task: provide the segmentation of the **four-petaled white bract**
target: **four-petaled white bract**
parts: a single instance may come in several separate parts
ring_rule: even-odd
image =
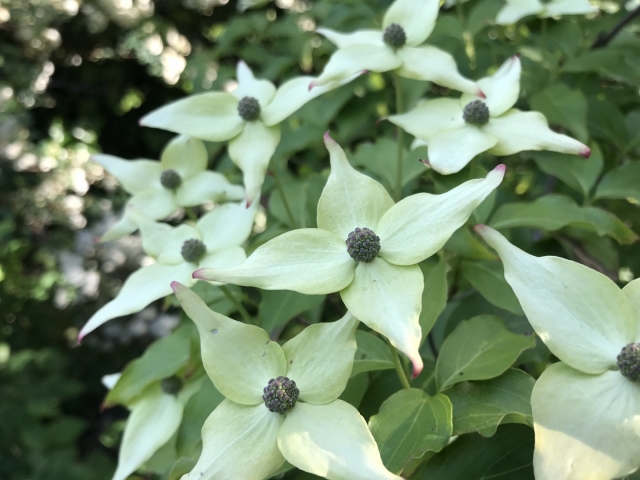
[[[385,72],[394,70],[398,75],[411,79],[429,81],[459,91],[481,95],[482,93],[474,82],[460,75],[454,59],[450,54],[430,45],[419,46],[429,37],[435,26],[441,0],[395,0],[384,15],[382,30],[361,30],[345,34],[321,27],[316,31],[338,46],[338,50],[333,54],[321,74],[310,86],[314,89],[335,82],[343,81],[361,71]],[[407,41],[402,46],[395,48],[385,43],[383,39],[384,31],[392,24],[399,26],[404,32]]]
[[[278,89],[269,81],[256,79],[245,62],[239,61],[237,68],[238,87],[231,93],[223,92],[209,92],[193,95],[166,105],[150,113],[141,119],[140,125],[159,128],[213,142],[229,141],[228,152],[231,159],[243,172],[248,206],[254,201],[263,184],[268,164],[280,141],[280,128],[278,124],[312,99],[350,81],[362,72],[358,72],[340,82],[332,82],[321,88],[310,91],[308,86],[315,78],[306,76],[294,78],[281,85]],[[259,107],[259,117],[251,121],[247,121],[242,118],[238,109],[240,100],[249,97],[257,100]]]
[[[245,251],[240,245],[246,241],[252,231],[257,203],[247,210],[243,203],[228,203],[216,208],[201,218],[194,227],[186,223],[175,228],[152,220],[133,208],[126,214],[140,228],[143,248],[148,255],[154,258],[157,262],[139,269],[127,278],[117,296],[96,312],[83,327],[79,335],[79,340],[105,322],[114,318],[138,312],[154,301],[171,294],[170,282],[177,280],[190,286],[196,283],[191,274],[195,269],[206,267],[226,268],[242,263],[246,257]],[[202,242],[206,248],[202,258],[195,262],[186,260],[182,253],[183,245],[190,240],[196,240]]]
[[[607,277],[585,266],[557,257],[534,257],[512,245],[499,232],[480,224],[475,229],[498,253],[504,264],[505,277],[517,296],[528,319],[540,338],[561,361],[547,368],[536,382],[531,399],[535,433],[534,471],[537,480],[609,480],[630,474],[640,466],[640,383],[629,380],[618,371],[617,356],[627,344],[640,342],[640,280],[635,280],[622,289]]]
[[[384,467],[376,444],[364,420],[356,408],[338,398],[345,388],[351,374],[356,347],[355,332],[359,321],[349,313],[336,322],[312,325],[282,346],[270,340],[268,333],[257,327],[238,322],[210,310],[200,298],[185,286],[175,282],[171,284],[184,310],[197,326],[200,334],[202,359],[205,369],[216,387],[226,398],[207,419],[202,430],[203,447],[199,460],[189,475],[184,475],[183,480],[215,480],[222,479],[263,480],[275,472],[287,461],[302,470],[333,480],[402,480]],[[284,414],[273,412],[266,407],[262,395],[270,380],[284,375],[295,382],[299,390],[299,397],[293,408]]]
[[[300,229],[285,233],[261,246],[241,265],[228,269],[205,269],[194,272],[194,277],[272,290],[288,289],[307,294],[324,294],[339,292],[348,309],[362,322],[384,335],[412,360],[415,377],[421,371],[423,363],[418,350],[422,339],[419,317],[422,306],[423,275],[417,264],[439,251],[453,233],[464,224],[475,209],[501,182],[504,175],[504,166],[500,165],[483,179],[471,180],[441,195],[421,193],[410,196],[395,204],[383,186],[371,178],[354,170],[341,148],[326,134],[325,143],[330,153],[331,173],[318,204],[317,228]],[[367,228],[379,235],[381,248],[378,256],[368,263],[356,262],[347,251],[346,238],[357,228]]]
[[[498,13],[496,19],[496,23],[502,25],[508,25],[513,24],[522,18],[531,15],[536,15],[540,18],[556,17],[566,15],[588,14],[598,12],[598,8],[591,4],[590,0],[552,0],[548,1],[534,0],[506,0],[506,4]]]
[[[479,80],[478,84],[486,96],[484,99],[465,94],[459,99],[443,98],[423,101],[414,109],[406,113],[391,116],[387,119],[414,136],[419,140],[415,145],[428,144],[428,163],[433,169],[442,174],[451,174],[460,171],[477,155],[485,151],[498,156],[509,155],[527,150],[547,150],[580,155],[588,158],[591,150],[584,144],[565,135],[559,134],[550,129],[544,116],[537,112],[523,112],[512,107],[516,102],[519,94],[521,66],[519,57],[515,56],[509,59],[491,76]],[[487,106],[489,114],[488,122],[482,126],[466,123],[463,117],[465,106],[475,101],[481,101]]]
[[[219,173],[206,170],[208,157],[204,144],[199,140],[185,136],[179,136],[172,140],[163,151],[160,162],[148,160],[125,160],[109,155],[96,154],[90,158],[101,165],[119,181],[124,190],[132,195],[121,219],[99,239],[104,242],[119,239],[136,231],[138,227],[127,215],[128,207],[136,208],[153,220],[163,220],[174,213],[181,207],[197,206],[209,201],[219,202],[230,200],[241,200],[245,197],[244,189],[240,186],[229,183],[224,176]],[[174,189],[167,188],[161,184],[162,173],[171,169],[180,177],[181,183]]]

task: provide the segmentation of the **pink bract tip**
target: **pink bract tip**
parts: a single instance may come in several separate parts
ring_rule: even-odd
[[[415,363],[414,362],[413,367],[412,378],[414,379],[418,377],[420,374],[423,368],[422,366],[417,367]]]
[[[203,279],[202,275],[202,271],[206,269],[201,269],[194,271],[192,274],[192,278],[197,279]]]
[[[485,94],[482,90],[478,88],[478,91],[477,96],[481,98],[486,99],[486,95]]]
[[[81,332],[82,333],[79,333],[77,340],[78,344],[81,344],[82,341],[86,335]]]
[[[428,167],[431,168],[431,165],[428,159],[419,159],[420,162],[424,164]]]
[[[248,199],[246,201],[245,207],[246,205],[246,209],[250,208],[252,204],[252,201]]]
[[[499,173],[504,173],[506,170],[506,165],[504,164],[498,164],[494,169],[494,171],[501,172]]]
[[[579,155],[585,158],[589,158],[591,154],[591,149],[588,147],[586,147],[580,151]]]
[[[522,55],[519,53],[517,53],[513,55],[513,58],[518,59],[520,59]]]
[[[361,70],[360,73],[360,75],[367,74],[371,72],[368,70]]]
[[[313,81],[311,82],[310,83],[308,87],[308,91],[310,91],[316,86],[314,82]]]
[[[177,290],[182,286],[179,282],[175,281],[172,281],[170,285],[174,293],[177,293]]]
[[[484,229],[488,228],[486,225],[482,224],[478,224],[473,227],[473,230],[481,236],[483,236],[483,233]]]

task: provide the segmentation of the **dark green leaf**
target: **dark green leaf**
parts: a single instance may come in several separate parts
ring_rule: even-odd
[[[508,369],[518,357],[522,351],[535,346],[535,339],[531,336],[517,335],[506,329],[502,320],[498,317],[490,315],[481,315],[471,319],[462,321],[446,339],[443,344],[437,360],[436,371],[436,382],[440,391],[457,383],[468,380],[480,380],[489,379],[500,375]]]
[[[477,236],[473,236],[467,227],[463,227],[454,232],[445,245],[444,248],[452,251],[463,257],[476,260],[494,260],[498,257],[489,250],[483,244],[478,241]]]
[[[521,425],[504,425],[498,431],[491,439],[472,434],[462,436],[428,462],[416,478],[422,480],[534,480],[532,464],[534,444],[534,434],[531,428]]]
[[[640,203],[640,162],[631,162],[611,170],[604,176],[597,186],[595,194],[595,198],[622,199],[631,199],[631,202]]]
[[[271,334],[285,326],[287,322],[296,316],[306,311],[316,308],[321,305],[325,298],[325,295],[306,295],[291,291],[262,291],[262,302],[260,306],[259,315],[260,324],[262,328]]]
[[[365,372],[356,375],[352,375],[349,380],[345,389],[342,393],[339,398],[344,401],[358,408],[366,392],[369,382],[369,375]]]
[[[496,378],[484,381],[463,382],[456,385],[449,390],[447,394],[453,406],[453,434],[458,435],[471,432],[477,432],[486,437],[494,435],[499,425],[507,423],[519,423],[533,426],[530,400],[535,380],[523,371],[515,369],[509,369],[502,375]]]
[[[369,424],[372,433],[379,447],[383,462],[388,469],[395,473],[400,473],[407,463],[413,458],[421,456],[425,451],[440,451],[447,443],[452,433],[452,407],[448,398],[441,394],[431,397],[421,390],[412,388],[399,391],[387,399],[382,405],[378,414],[371,417]]]
[[[446,278],[447,266],[444,261],[440,260],[436,263],[428,262],[421,262],[420,267],[424,276],[424,287],[422,295],[422,310],[420,314],[419,320],[422,331],[422,341],[424,341],[436,320],[445,307],[447,298],[447,282]]]
[[[580,207],[569,197],[558,195],[546,195],[531,203],[511,203],[502,205],[491,218],[490,226],[497,229],[520,227],[538,228],[548,231],[554,231],[569,225],[595,232],[602,236],[607,235],[613,237],[618,243],[625,244],[634,243],[637,239],[637,235],[619,219],[610,213],[596,207]]]
[[[563,126],[568,129],[582,142],[586,142],[589,137],[586,124],[587,116],[587,103],[583,94],[578,90],[572,90],[564,84],[556,84],[550,86],[543,91],[531,97],[530,102],[532,109],[539,111],[546,117],[550,124]]]
[[[375,370],[383,370],[395,368],[393,360],[388,345],[378,337],[372,334],[361,330],[356,331],[357,350],[354,358],[354,362],[352,372],[352,377],[360,373]]]
[[[504,270],[501,262],[481,261],[462,261],[461,268],[462,273],[475,289],[479,291],[489,302],[498,307],[519,315],[524,315],[519,302],[512,289],[504,278]]]

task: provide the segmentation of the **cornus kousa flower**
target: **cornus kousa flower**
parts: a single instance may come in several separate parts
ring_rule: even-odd
[[[531,15],[536,15],[540,18],[556,17],[566,15],[588,14],[598,12],[598,8],[592,5],[589,0],[553,0],[549,1],[539,0],[506,0],[506,4],[498,13],[496,19],[496,23],[502,25],[507,25],[515,23],[522,18]]]
[[[116,298],[106,304],[93,315],[81,330],[79,340],[110,319],[138,312],[154,301],[171,294],[170,282],[177,280],[191,286],[196,282],[191,275],[194,270],[205,267],[225,268],[241,264],[247,258],[244,249],[240,246],[250,235],[253,225],[257,204],[248,209],[241,203],[228,203],[218,207],[201,218],[195,226],[184,224],[174,227],[151,220],[135,209],[131,209],[127,214],[140,228],[143,250],[157,262],[144,267],[132,274],[124,283]]]
[[[104,406],[111,406],[116,403],[122,403],[130,410],[119,452],[117,468],[112,480],[125,480],[152,457],[154,453],[170,440],[180,426],[185,406],[192,396],[199,392],[205,379],[204,373],[201,369],[196,373],[190,371],[191,367],[188,362],[191,344],[184,334],[186,330],[181,327],[174,334],[149,347],[157,352],[147,351],[144,356],[131,362],[122,374],[114,374],[103,377],[103,383],[110,391]],[[177,367],[172,375],[166,376],[168,356]],[[150,381],[141,382],[140,369],[145,371]],[[170,351],[158,352],[158,347],[165,346],[174,348]],[[161,358],[156,352],[164,354]],[[163,377],[157,378],[158,374],[163,374]]]
[[[410,196],[396,204],[381,184],[352,168],[343,151],[327,134],[324,141],[330,153],[331,172],[318,204],[317,228],[293,230],[273,239],[260,247],[241,265],[228,269],[203,269],[193,273],[196,278],[219,281],[276,290],[287,289],[306,294],[325,294],[339,291],[349,311],[368,326],[388,337],[391,343],[411,359],[415,376],[421,371],[423,363],[418,351],[421,339],[420,318],[423,275],[417,264],[437,252],[455,231],[465,223],[473,211],[501,182],[504,174],[504,166],[499,166],[484,179],[471,180],[442,195],[422,193]]]
[[[228,152],[231,159],[243,172],[248,205],[254,201],[262,185],[269,162],[280,140],[280,129],[278,124],[312,99],[351,80],[360,73],[342,82],[332,82],[319,89],[309,91],[308,86],[314,77],[298,77],[286,82],[278,89],[269,81],[256,79],[246,63],[240,61],[237,67],[237,76],[238,86],[232,93],[222,92],[209,92],[193,95],[164,106],[142,118],[141,125],[158,128],[187,135],[204,140],[218,142],[229,140]]]
[[[469,163],[473,157],[485,151],[498,156],[504,156],[527,150],[547,150],[580,155],[586,157],[590,156],[590,149],[585,145],[569,137],[555,132],[550,129],[544,116],[537,112],[525,112],[512,108],[518,98],[521,68],[520,59],[516,56],[509,58],[492,76],[479,80],[478,84],[487,98],[464,94],[460,99],[445,98],[423,101],[412,111],[402,114],[390,116],[388,120],[415,136],[421,144],[428,144],[428,164],[440,174],[451,174],[459,171]]]
[[[582,265],[556,257],[535,258],[512,245],[501,235],[489,227],[479,225],[475,229],[499,254],[504,264],[506,279],[513,288],[532,326],[554,355],[561,360],[547,368],[535,384],[531,399],[535,433],[534,469],[536,480],[607,480],[628,475],[640,467],[640,280],[633,281],[621,290],[607,277]]]
[[[181,207],[197,206],[209,201],[240,200],[244,198],[244,189],[228,182],[224,176],[216,172],[206,171],[208,156],[204,144],[199,140],[185,136],[179,136],[172,140],[163,151],[160,162],[148,160],[125,160],[109,155],[93,155],[92,159],[101,165],[110,173],[117,178],[121,185],[133,197],[127,202],[127,207],[133,207],[142,211],[149,217],[155,220],[162,220],[173,214]],[[138,227],[126,214],[130,210],[125,207],[125,214],[100,240],[109,241],[119,239],[136,231]]]
[[[187,315],[196,323],[200,334],[202,361],[207,372],[216,387],[226,398],[210,415],[202,429],[203,451],[193,470],[183,480],[211,480],[226,479],[263,480],[275,472],[287,461],[302,470],[333,480],[402,480],[383,466],[377,446],[364,420],[354,407],[338,398],[343,391],[351,374],[356,347],[355,334],[358,322],[349,312],[339,321],[311,326],[282,346],[270,340],[267,332],[257,327],[243,324],[211,311],[197,295],[175,281],[172,286]]]
[[[441,0],[395,0],[384,15],[382,30],[361,30],[346,34],[323,28],[316,31],[338,46],[338,50],[333,54],[319,77],[310,84],[310,88],[322,86],[338,81],[343,81],[360,71],[372,71],[379,72],[394,71],[399,75],[407,78],[429,81],[459,91],[482,95],[477,85],[459,74],[455,61],[451,55],[435,47],[427,45],[419,46],[429,37],[435,26]]]

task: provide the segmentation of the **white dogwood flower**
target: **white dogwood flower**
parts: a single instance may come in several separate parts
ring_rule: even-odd
[[[531,399],[535,433],[534,470],[536,480],[607,480],[624,477],[634,472],[640,465],[640,280],[634,280],[622,289],[606,276],[583,265],[557,257],[534,257],[512,245],[499,232],[479,224],[475,229],[498,253],[504,265],[506,279],[513,289],[529,321],[540,338],[560,361],[547,368],[536,382]]]
[[[171,294],[171,282],[175,280],[191,286],[197,281],[192,278],[192,272],[199,268],[229,268],[240,264],[247,258],[244,250],[240,245],[250,236],[258,203],[247,209],[243,203],[227,203],[216,208],[198,220],[196,225],[183,224],[177,227],[153,221],[135,209],[131,209],[126,215],[140,228],[143,250],[157,261],[152,264],[141,268],[127,278],[117,296],[97,311],[82,328],[79,335],[79,341],[87,334],[111,319],[138,312],[154,301]]]
[[[598,8],[592,5],[589,0],[552,0],[548,1],[534,0],[506,0],[506,3],[498,13],[496,19],[496,23],[502,25],[508,25],[513,24],[522,18],[531,15],[536,15],[540,18],[557,17],[565,15],[573,15],[586,14],[598,12]]]
[[[218,391],[226,397],[209,416],[202,429],[203,450],[195,466],[182,480],[216,480],[220,479],[261,480],[268,478],[287,461],[301,470],[332,480],[403,480],[384,468],[376,443],[363,418],[356,408],[338,398],[344,390],[351,375],[356,347],[355,332],[359,322],[350,312],[338,321],[313,325],[281,346],[270,339],[268,333],[260,328],[238,322],[210,310],[197,294],[175,281],[172,286],[184,310],[197,326],[200,334],[202,359],[205,369]]]
[[[231,159],[243,173],[248,206],[254,201],[263,183],[269,162],[279,143],[281,134],[279,124],[313,98],[336,88],[358,76],[361,72],[355,73],[352,77],[341,82],[332,82],[319,89],[309,90],[308,86],[315,78],[306,76],[293,78],[281,85],[278,89],[269,81],[256,79],[245,62],[240,61],[237,66],[237,87],[232,93],[222,92],[207,92],[198,94],[173,102],[150,113],[141,119],[140,125],[158,128],[213,142],[229,141],[228,152]]]
[[[475,83],[459,74],[454,58],[450,54],[430,45],[422,45],[434,29],[440,6],[440,0],[396,0],[390,5],[383,19],[382,30],[360,30],[350,33],[341,33],[325,28],[315,30],[337,46],[338,50],[334,52],[322,73],[310,86],[311,88],[343,81],[362,71],[384,72],[394,70],[398,75],[411,79],[429,81],[459,91],[480,95],[482,94]]]
[[[259,247],[244,263],[232,268],[207,268],[193,272],[196,278],[274,290],[288,289],[305,294],[324,294],[339,292],[347,308],[363,323],[384,335],[412,361],[414,377],[419,374],[424,365],[418,350],[422,339],[419,315],[422,307],[423,275],[417,264],[438,252],[454,232],[464,224],[475,209],[503,181],[504,165],[498,166],[483,179],[470,180],[441,195],[422,193],[409,196],[396,204],[381,184],[353,168],[339,145],[326,134],[325,143],[330,153],[331,172],[318,204],[317,228],[298,229],[282,234]]]
[[[117,179],[124,190],[132,195],[120,220],[99,239],[104,242],[118,239],[135,232],[138,227],[127,215],[131,207],[140,210],[151,219],[162,220],[173,214],[181,207],[197,206],[209,201],[217,202],[231,200],[240,200],[244,198],[244,189],[240,186],[231,184],[221,173],[206,170],[208,157],[204,144],[199,140],[182,135],[175,138],[167,145],[162,153],[160,162],[149,160],[126,160],[110,155],[96,154],[91,159],[98,163]]]
[[[549,128],[545,117],[538,112],[524,112],[513,108],[519,96],[521,67],[519,56],[509,58],[492,76],[482,78],[477,82],[487,98],[464,94],[460,99],[444,98],[423,101],[407,113],[389,116],[388,120],[416,137],[423,145],[428,145],[428,164],[440,174],[451,174],[460,171],[477,155],[485,151],[497,156],[504,156],[527,150],[548,150],[588,157],[591,152],[587,146],[572,138],[555,132]]]

